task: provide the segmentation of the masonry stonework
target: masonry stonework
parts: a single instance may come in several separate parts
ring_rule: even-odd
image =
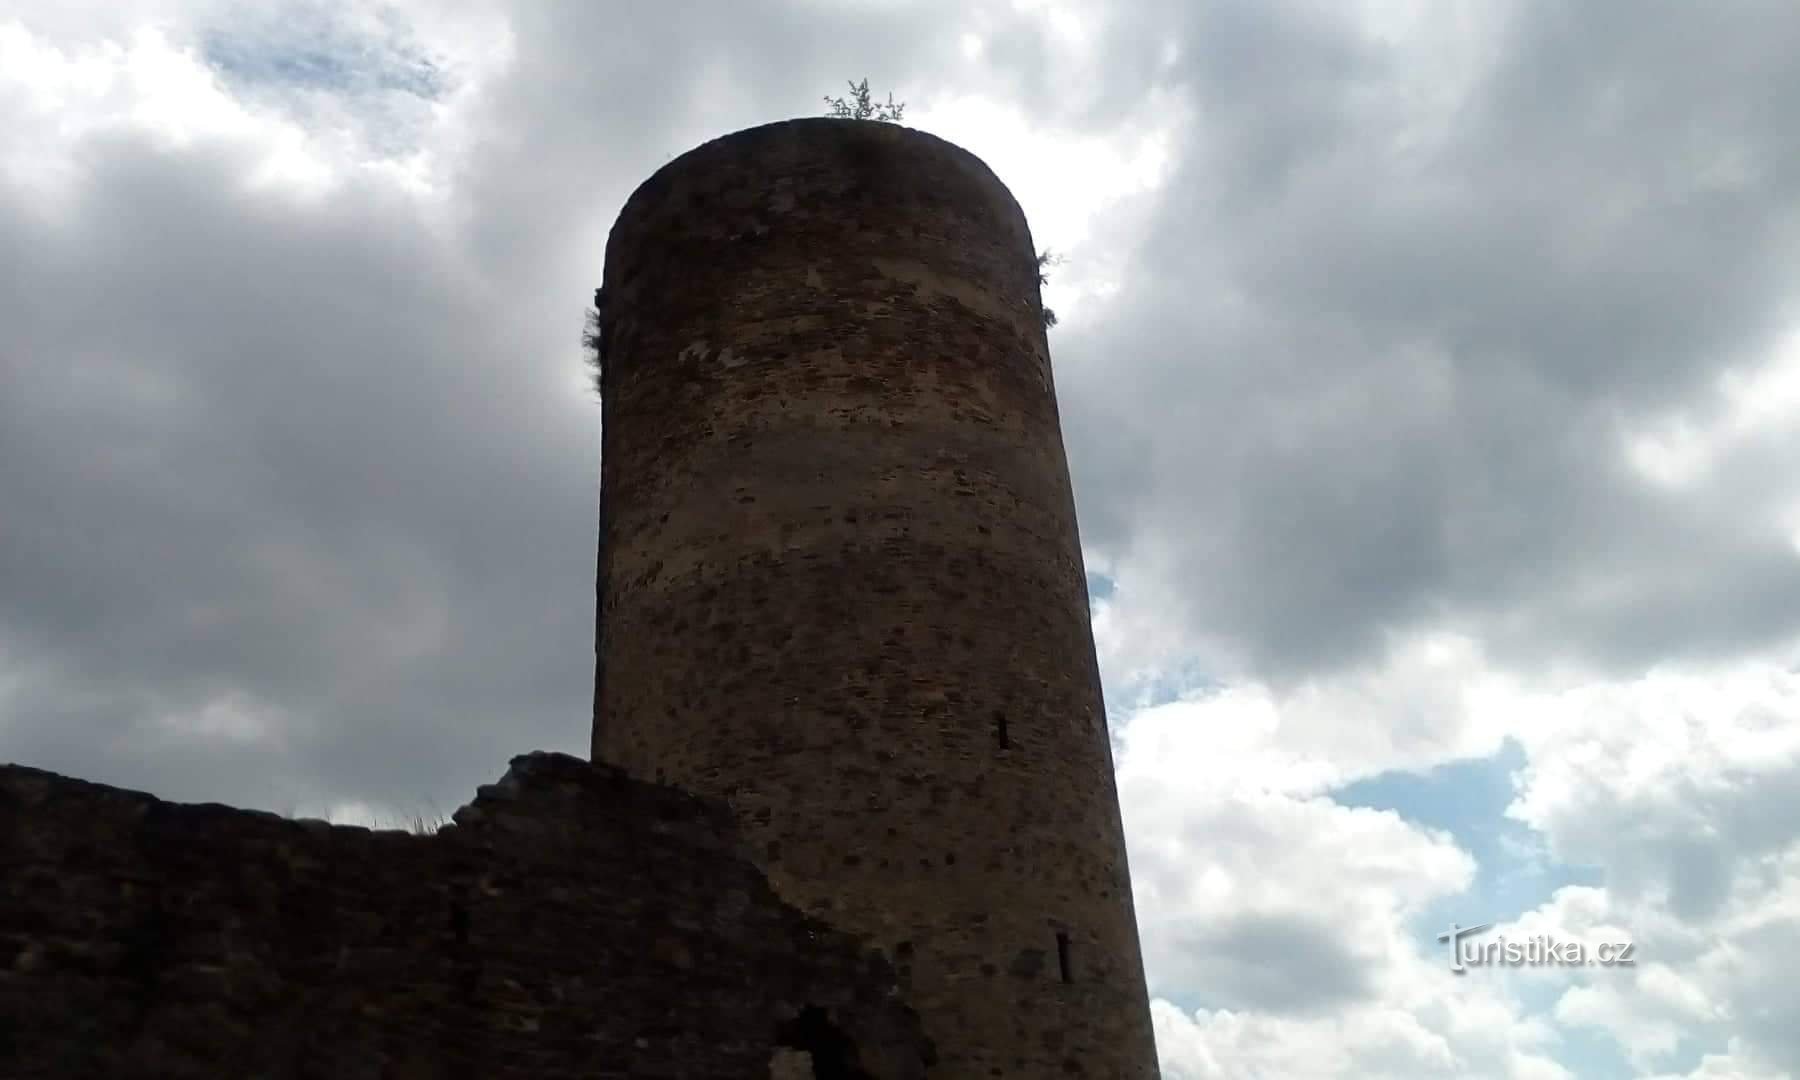
[[[598,333],[603,435],[593,755],[647,780],[662,780],[727,802],[775,890],[799,907],[884,948],[939,1055],[933,1077],[1154,1077],[1154,1050],[1076,524],[1039,297],[1035,250],[1020,206],[983,163],[950,143],[892,124],[820,119],[771,124],[711,141],[664,166],[630,197],[608,240]]]
[[[382,832],[211,805],[184,805],[24,767],[0,765],[0,1075],[10,1080],[262,1078],[266,1080],[577,1080],[804,1078],[923,1080],[932,1054],[883,957],[778,899],[745,855],[724,808],[563,754],[525,754],[436,835]]]

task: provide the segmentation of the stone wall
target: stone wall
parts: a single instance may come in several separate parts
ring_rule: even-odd
[[[210,805],[184,805],[18,766],[0,766],[0,1077],[533,1078],[582,1077],[921,1077],[931,1054],[882,957],[781,902],[738,848],[728,813],[693,797],[563,755],[526,754],[435,835],[373,831]]]

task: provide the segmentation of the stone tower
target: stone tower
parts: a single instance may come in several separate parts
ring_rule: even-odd
[[[1080,548],[1041,312],[1033,242],[1018,203],[982,161],[946,141],[893,124],[813,118],[770,124],[714,140],[665,165],[631,195],[607,242],[599,337],[603,431],[593,756],[729,802],[773,883],[792,903],[881,946],[899,967],[939,1057],[934,1077],[1154,1077],[1154,1051]]]

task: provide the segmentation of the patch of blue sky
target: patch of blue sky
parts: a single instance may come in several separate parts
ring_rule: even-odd
[[[1189,660],[1133,678],[1111,680],[1104,687],[1108,720],[1115,729],[1121,728],[1136,713],[1146,709],[1215,692],[1223,688],[1224,684],[1208,674],[1198,661]]]
[[[202,38],[202,55],[206,62],[228,79],[241,84],[297,90],[322,90],[345,94],[398,92],[433,101],[446,89],[442,71],[431,60],[407,49],[398,41],[371,41],[339,34],[329,28],[309,30],[303,26],[288,33],[246,33],[210,32]]]
[[[1391,810],[1409,822],[1447,832],[1478,861],[1478,874],[1468,893],[1445,900],[1445,927],[1452,918],[1465,925],[1508,918],[1541,904],[1563,885],[1599,883],[1595,871],[1552,862],[1534,830],[1504,814],[1515,797],[1514,775],[1525,765],[1524,753],[1517,743],[1509,739],[1490,757],[1444,764],[1425,772],[1392,771],[1335,788],[1331,796],[1342,805]]]
[[[447,96],[451,81],[442,67],[417,47],[407,29],[391,19],[351,22],[343,8],[301,4],[287,10],[280,18],[241,18],[205,31],[199,38],[201,56],[238,97],[280,111],[305,127],[334,131],[353,130],[378,157],[402,157],[417,149],[430,122],[432,105]]]
[[[1086,579],[1090,602],[1090,612],[1097,605],[1111,598],[1116,591],[1116,582],[1109,576],[1093,572],[1087,572]]]

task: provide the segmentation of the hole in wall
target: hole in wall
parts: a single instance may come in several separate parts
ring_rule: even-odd
[[[1059,930],[1056,934],[1058,962],[1061,980],[1065,984],[1073,982],[1070,939],[1067,932]]]
[[[449,926],[455,941],[459,945],[466,945],[469,939],[470,923],[468,910],[465,904],[459,899],[452,899],[449,908]]]
[[[779,1027],[776,1034],[777,1046],[797,1053],[782,1054],[778,1051],[771,1061],[771,1080],[871,1080],[870,1075],[858,1066],[855,1048],[848,1036],[830,1019],[825,1009],[809,1004],[795,1017]],[[810,1058],[810,1072],[804,1070]]]

